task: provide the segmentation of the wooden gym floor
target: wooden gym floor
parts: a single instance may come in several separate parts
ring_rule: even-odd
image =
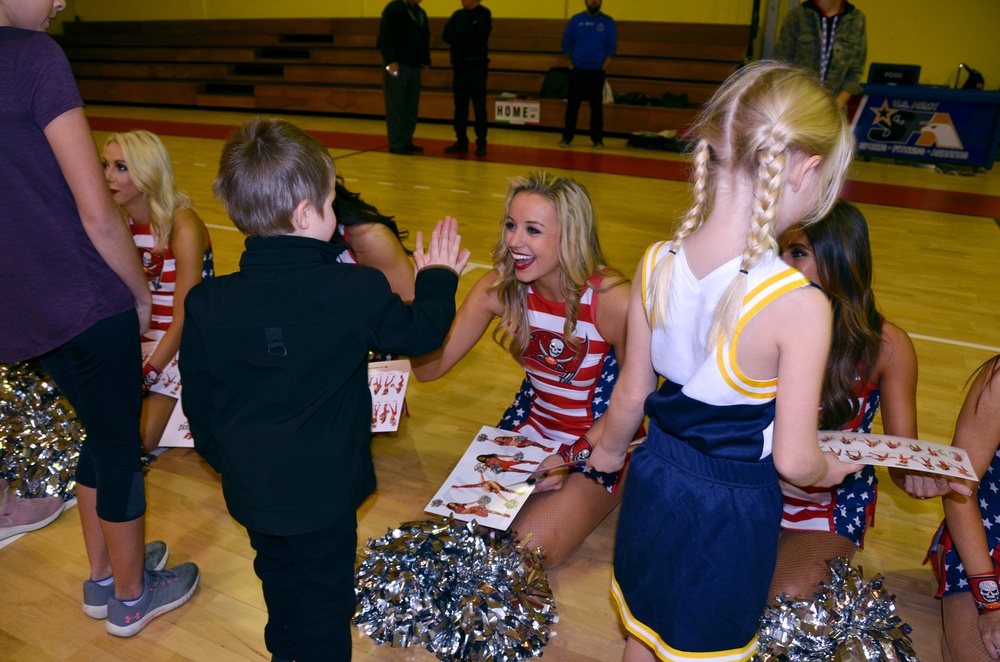
[[[148,539],[164,539],[172,548],[170,565],[191,560],[202,567],[201,586],[189,604],[155,621],[133,639],[116,639],[80,611],[80,593],[87,566],[75,511],[0,549],[0,660],[269,660],[262,637],[266,614],[245,531],[227,515],[216,474],[191,450],[172,448],[155,460],[148,475]],[[568,150],[557,148],[558,133],[491,127],[488,157],[444,155],[442,149],[455,139],[448,124],[419,124],[415,141],[428,149],[422,156],[389,156],[382,121],[294,115],[288,118],[313,132],[327,144],[348,184],[410,231],[427,230],[444,214],[458,217],[465,245],[473,250],[473,262],[460,284],[460,299],[489,265],[489,253],[498,235],[506,178],[540,166],[576,178],[589,189],[598,211],[601,240],[610,263],[631,275],[646,245],[669,234],[673,220],[687,201],[683,156],[627,148],[623,139],[610,137],[600,153],[581,135]],[[883,162],[856,162],[844,195],[858,203],[870,222],[879,302],[885,315],[911,333],[920,361],[918,400],[921,439],[948,443],[971,371],[1000,348],[1000,290],[996,275],[1000,246],[1000,169],[959,178],[921,167]],[[487,336],[445,378],[424,385],[411,381],[408,397],[412,413],[397,433],[377,435],[372,442],[380,488],[359,510],[359,541],[381,536],[399,522],[425,518],[422,510],[480,427],[497,422],[524,374]],[[192,196],[212,236],[218,274],[236,270],[243,241],[211,193],[221,145],[234,126],[250,116],[241,113],[96,106],[87,108],[99,146],[109,131],[146,128],[160,133],[172,154],[180,186]],[[923,660],[940,661],[941,626],[931,570],[921,563],[931,535],[942,517],[940,502],[911,500],[880,473],[883,485],[876,524],[857,560],[868,576],[883,573]],[[613,514],[594,532],[570,561],[549,574],[561,618],[544,659],[572,661],[620,660],[624,635],[608,590],[615,519]],[[355,634],[354,660],[434,660],[426,650],[390,649]],[[335,458],[303,458],[303,462],[329,462],[336,481]]]

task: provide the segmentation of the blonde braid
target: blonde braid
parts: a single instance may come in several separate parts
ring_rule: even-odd
[[[769,249],[776,249],[776,243],[771,229],[776,213],[787,162],[787,148],[785,143],[772,135],[767,136],[766,146],[756,152],[757,164],[752,207],[752,217],[739,272],[727,288],[714,312],[708,335],[708,347],[713,348],[720,342],[724,344],[732,339],[741,314],[746,293],[748,272],[758,263],[762,255]]]
[[[670,251],[656,267],[650,280],[650,293],[653,303],[653,319],[662,327],[666,325],[670,285],[675,254],[680,248],[684,239],[695,231],[704,221],[710,201],[709,168],[711,157],[711,149],[707,140],[701,139],[696,146],[693,157],[694,168],[692,178],[693,202],[673,237]]]

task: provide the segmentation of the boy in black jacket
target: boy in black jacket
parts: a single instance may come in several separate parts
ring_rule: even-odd
[[[275,660],[350,660],[351,651],[350,619],[354,612],[353,573],[357,542],[355,510],[376,486],[370,449],[370,396],[367,384],[368,350],[417,355],[441,345],[454,318],[456,282],[470,255],[462,250],[454,218],[438,222],[425,255],[419,231],[414,256],[418,271],[413,304],[402,303],[379,270],[336,262],[344,247],[328,243],[337,224],[332,207],[335,167],[324,145],[284,120],[255,118],[237,130],[224,147],[214,188],[235,224],[247,237],[239,272],[192,287],[187,299],[179,362],[185,385],[183,405],[197,449],[222,476],[223,491],[230,513],[248,532],[269,613],[264,642]]]

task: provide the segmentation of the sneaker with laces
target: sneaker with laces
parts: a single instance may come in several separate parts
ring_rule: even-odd
[[[136,603],[132,605],[113,597],[109,599],[106,629],[109,634],[121,637],[130,637],[136,634],[153,619],[181,606],[188,601],[196,589],[201,575],[196,564],[190,562],[181,564],[169,570],[151,571],[147,570],[145,574],[143,594]]]
[[[95,619],[103,619],[107,618],[109,599],[114,596],[114,582],[104,586],[93,580],[85,580],[84,585],[83,611],[88,616]],[[144,566],[145,570],[162,570],[165,566],[170,553],[168,547],[163,541],[153,541],[146,544]]]
[[[33,498],[29,497],[20,497],[9,491],[7,481],[1,480],[0,486],[4,490],[0,494],[0,540],[42,528],[56,519],[65,507],[65,501],[59,496]]]

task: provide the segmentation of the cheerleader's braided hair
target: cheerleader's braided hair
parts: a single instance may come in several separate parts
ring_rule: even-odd
[[[816,207],[800,223],[808,224],[823,217],[835,203],[853,155],[854,144],[846,119],[812,73],[804,69],[775,61],[763,61],[750,64],[731,76],[715,93],[692,127],[692,135],[697,141],[694,152],[692,181],[693,203],[674,234],[672,251],[678,250],[686,237],[702,225],[711,211],[715,181],[723,174],[740,173],[753,182],[752,217],[739,270],[714,311],[707,346],[714,349],[717,341],[728,342],[735,330],[746,292],[747,272],[755,266],[768,249],[777,250],[774,221],[781,202],[780,194],[794,155],[819,155],[820,199]],[[665,325],[674,253],[670,252],[658,265],[651,281],[655,324]]]

